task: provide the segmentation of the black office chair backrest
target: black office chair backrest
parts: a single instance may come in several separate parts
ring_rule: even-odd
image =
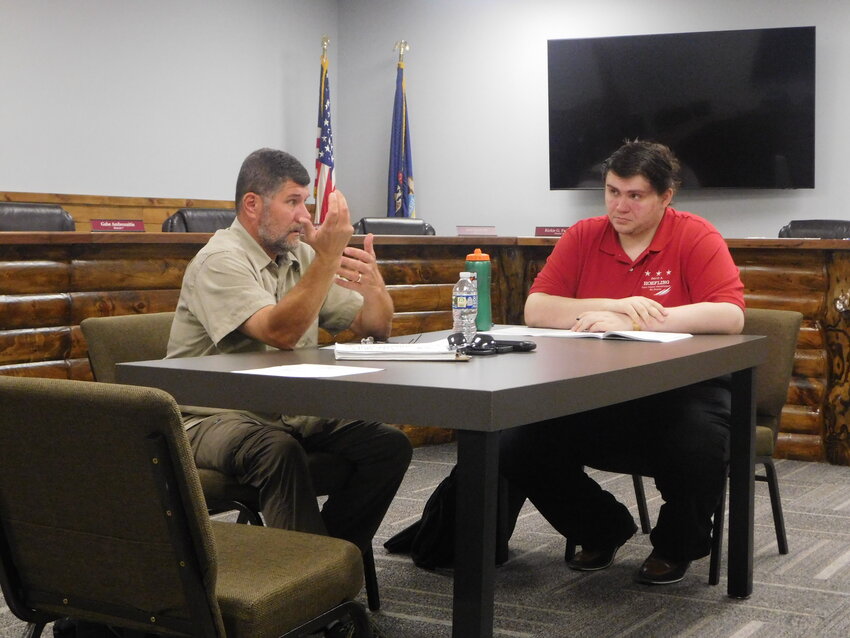
[[[76,231],[75,223],[71,215],[60,206],[52,204],[5,202],[0,202],[0,231]]]
[[[415,218],[397,217],[364,217],[354,224],[354,234],[366,234],[371,233],[377,235],[435,235],[435,229],[429,224],[423,220]]]
[[[194,232],[211,233],[230,226],[233,222],[236,215],[234,209],[190,208],[184,208],[178,210],[162,223],[162,232]]]
[[[779,238],[806,238],[829,239],[839,239],[850,238],[850,221],[846,220],[838,220],[813,219],[809,220],[793,220],[781,228],[778,235]]]

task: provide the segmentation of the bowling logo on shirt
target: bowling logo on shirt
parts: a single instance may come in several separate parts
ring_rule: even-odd
[[[672,272],[670,269],[662,268],[653,270],[649,269],[644,270],[644,278],[641,284],[641,295],[648,297],[663,297],[670,294],[672,288],[671,283]]]

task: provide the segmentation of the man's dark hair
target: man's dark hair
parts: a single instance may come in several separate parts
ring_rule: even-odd
[[[623,178],[642,176],[648,181],[657,194],[661,195],[669,189],[676,191],[680,183],[679,173],[680,163],[671,150],[666,146],[656,142],[635,140],[627,141],[603,163],[602,175],[604,181],[609,171]]]
[[[265,200],[273,196],[287,180],[291,180],[303,187],[310,183],[310,177],[305,167],[293,156],[283,151],[267,148],[263,148],[253,152],[244,160],[237,179],[235,198],[236,209],[239,210],[242,198],[246,193],[251,192],[258,194]]]

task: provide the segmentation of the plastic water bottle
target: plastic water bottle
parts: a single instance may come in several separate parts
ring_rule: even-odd
[[[454,286],[452,296],[453,330],[462,333],[467,343],[471,343],[476,331],[477,301],[477,292],[475,284],[471,280],[471,272],[461,272],[459,281]]]

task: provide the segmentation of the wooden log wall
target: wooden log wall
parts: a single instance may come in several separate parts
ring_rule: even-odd
[[[209,236],[202,234],[168,233],[0,233],[0,374],[81,379],[91,379],[85,342],[78,327],[84,317],[174,310],[185,266]],[[850,465],[850,371],[847,366],[850,350],[850,248],[840,241],[784,240],[728,240],[732,253],[742,272],[747,302],[751,307],[796,309],[806,316],[799,337],[793,377],[783,414],[776,456]],[[555,240],[528,238],[378,237],[376,243],[380,267],[395,304],[393,331],[397,336],[451,327],[450,295],[466,255],[478,246],[491,255],[493,318],[497,323],[523,323],[522,308],[529,286],[550,252]],[[405,428],[417,444],[446,438],[446,431]],[[353,245],[363,241],[355,236]]]

